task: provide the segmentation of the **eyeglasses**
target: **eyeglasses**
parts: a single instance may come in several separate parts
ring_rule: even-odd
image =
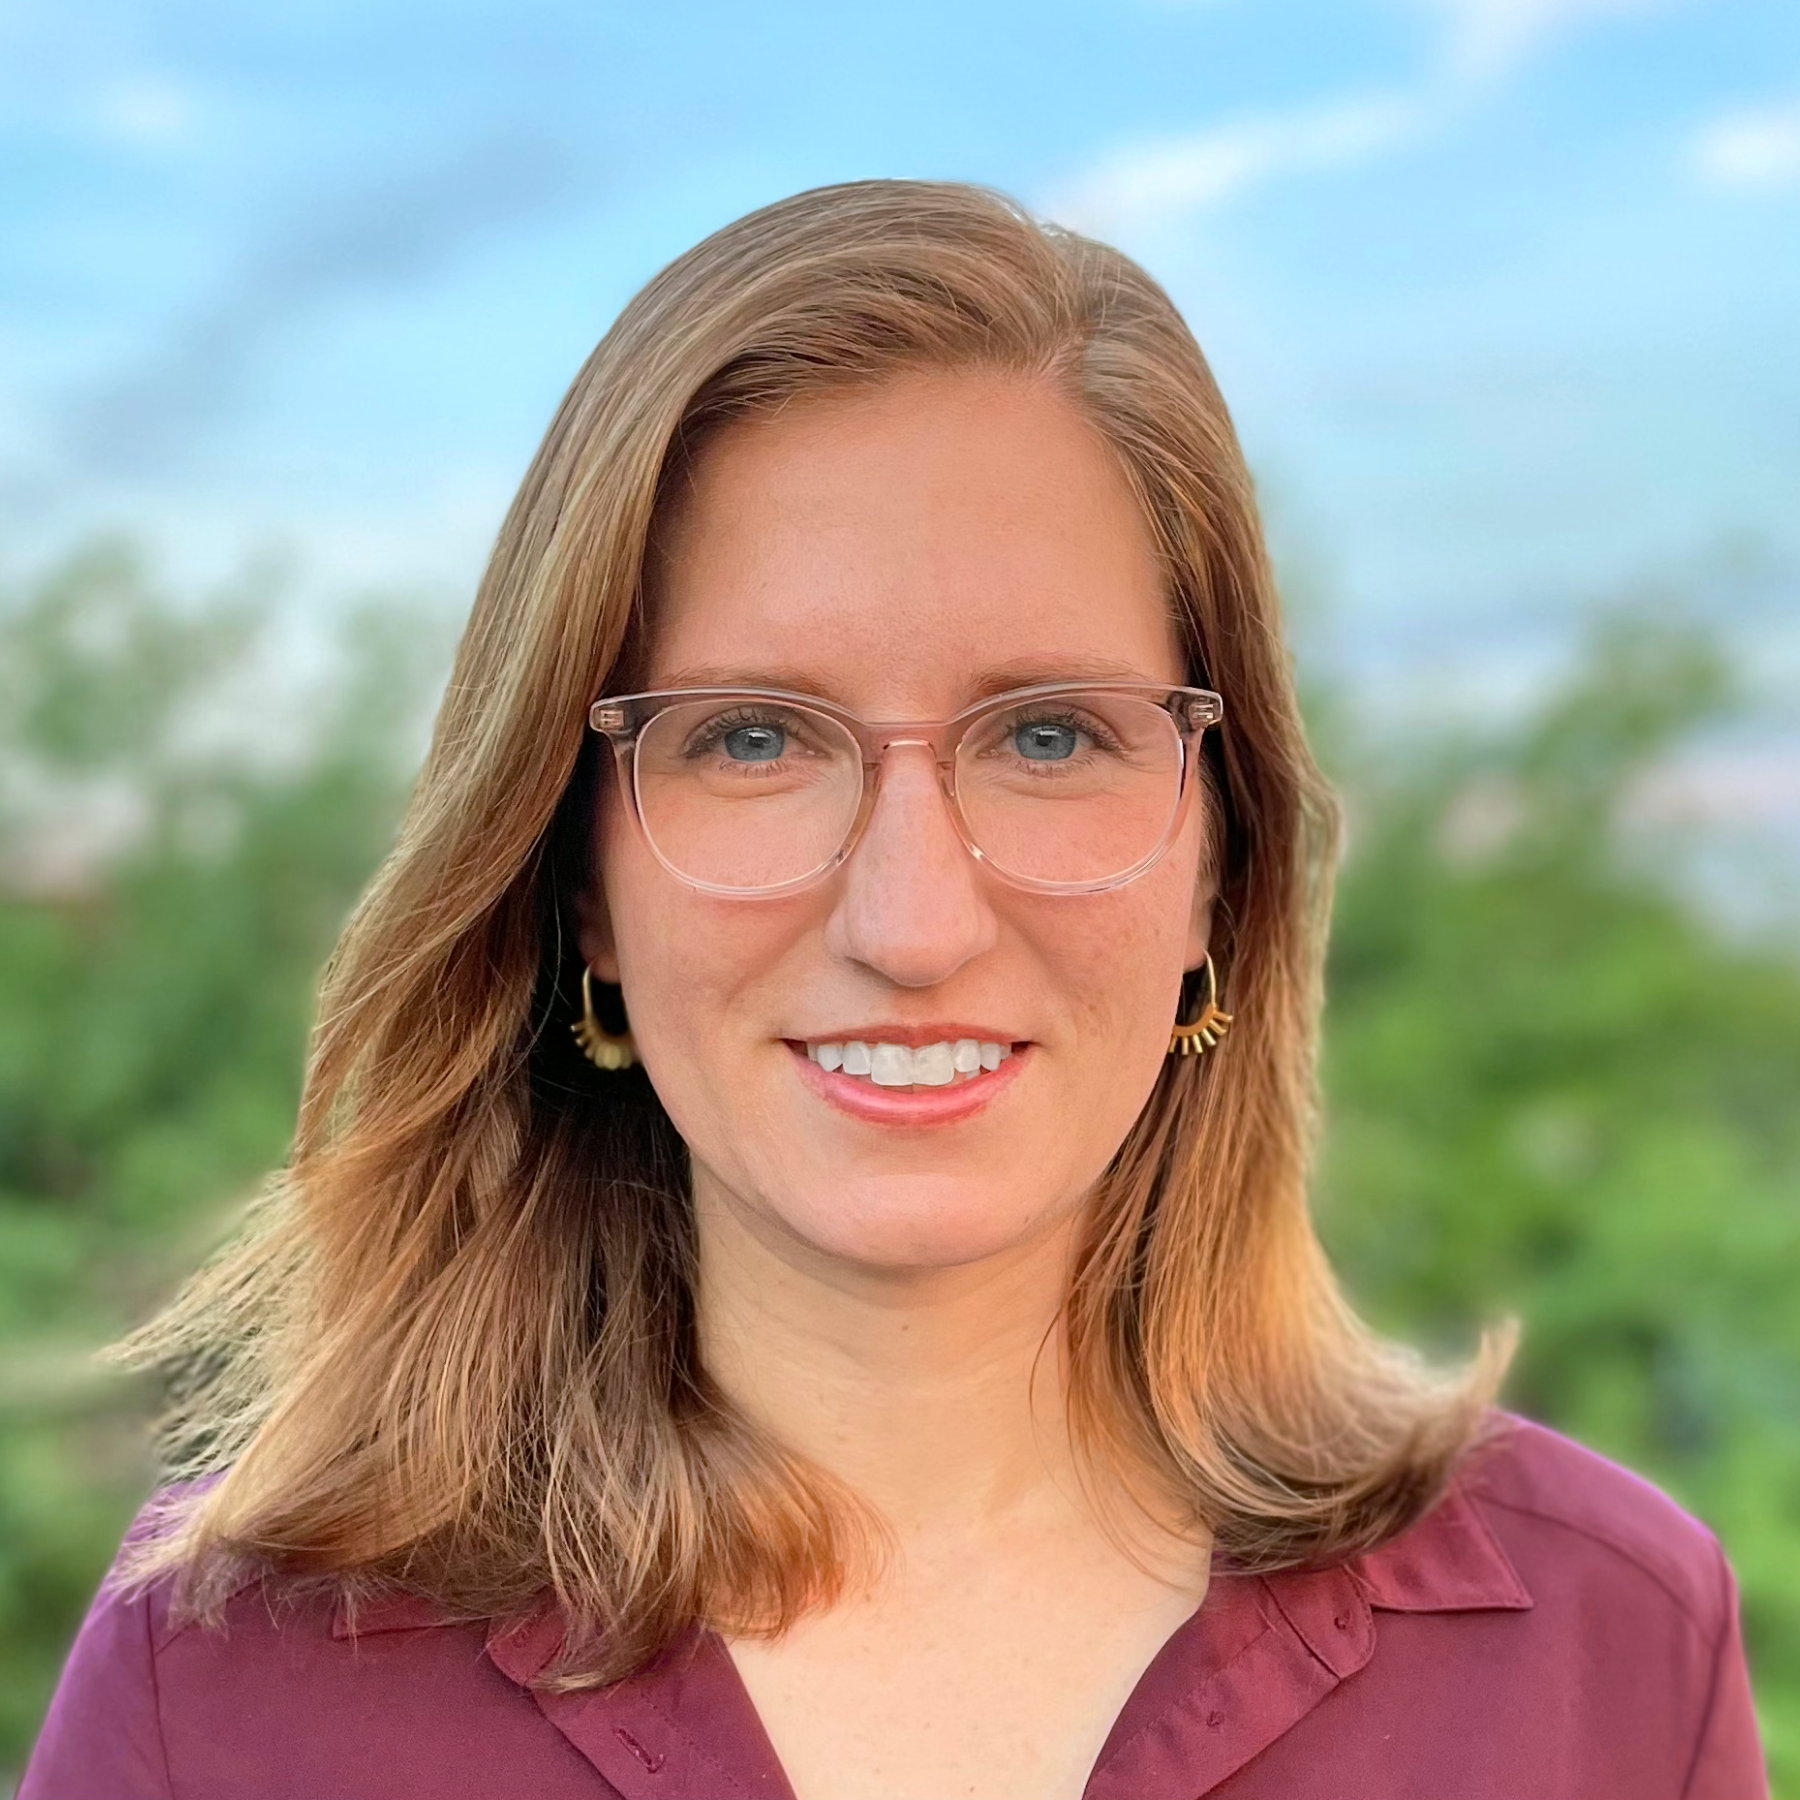
[[[1222,697],[1208,690],[1159,684],[1055,682],[1016,689],[982,701],[943,721],[871,722],[819,698],[768,689],[694,688],[604,697],[591,704],[588,723],[608,738],[637,824],[664,867],[690,886],[714,894],[767,897],[791,893],[820,880],[850,856],[873,810],[877,773],[889,748],[916,743],[931,749],[955,826],[971,854],[1005,881],[1030,891],[1075,894],[1113,889],[1146,871],[1169,847],[1203,731],[1223,719]]]

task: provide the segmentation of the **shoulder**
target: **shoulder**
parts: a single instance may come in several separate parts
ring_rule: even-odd
[[[1714,1533],[1647,1479],[1549,1428],[1500,1412],[1490,1439],[1467,1458],[1453,1483],[1455,1505],[1477,1516],[1530,1597],[1513,1642],[1512,1667],[1520,1717],[1542,1735],[1559,1716],[1575,1720],[1569,1755],[1586,1759],[1582,1793],[1679,1793],[1687,1800],[1746,1800],[1768,1793],[1744,1651],[1734,1576]],[[1506,1684],[1495,1663],[1486,1661],[1483,1677]]]
[[[1349,1565],[1347,1573],[1370,1613],[1356,1725],[1360,1742],[1401,1745],[1428,1758],[1432,1792],[1501,1791],[1464,1759],[1505,1745],[1505,1792],[1581,1795],[1591,1800],[1747,1800],[1766,1793],[1730,1570],[1711,1531],[1650,1482],[1556,1431],[1497,1411],[1434,1505],[1406,1529]],[[1311,1644],[1331,1646],[1353,1612],[1326,1603],[1328,1592],[1313,1603]],[[1366,1791],[1425,1791],[1411,1762],[1408,1777]]]
[[[1554,1430],[1509,1412],[1494,1414],[1492,1435],[1463,1463],[1454,1483],[1475,1502],[1534,1597],[1556,1585],[1577,1598],[1605,1596],[1611,1605],[1684,1622],[1710,1643],[1728,1626],[1733,1601],[1729,1572],[1715,1534],[1650,1481]]]
[[[273,1608],[252,1582],[242,1584],[207,1622],[189,1616],[178,1602],[179,1575],[168,1571],[145,1575],[138,1556],[160,1533],[192,1486],[180,1483],[153,1494],[134,1519],[98,1587],[72,1645],[18,1789],[19,1800],[62,1800],[74,1794],[105,1794],[121,1800],[160,1800],[178,1788],[181,1742],[194,1719],[234,1700],[259,1681],[273,1689],[282,1671],[257,1647],[329,1639],[331,1618],[328,1607]]]
[[[129,1547],[157,1527],[160,1496],[149,1502],[99,1591],[66,1665],[18,1800],[68,1800],[75,1795],[139,1800],[256,1794],[260,1800],[295,1800],[504,1791],[565,1792],[548,1778],[567,1755],[507,1656],[485,1653],[499,1629],[483,1621],[454,1619],[422,1600],[371,1597],[352,1612],[334,1590],[315,1584],[249,1576],[202,1618],[182,1606],[177,1573],[132,1579]]]
[[[108,1648],[108,1667],[147,1656],[154,1666],[176,1642],[197,1631],[241,1635],[287,1620],[289,1632],[325,1634],[334,1616],[329,1605],[278,1603],[258,1576],[247,1574],[211,1586],[209,1600],[197,1607],[190,1604],[184,1572],[164,1565],[145,1567],[144,1554],[175,1528],[187,1506],[215,1483],[216,1475],[193,1481],[168,1484],[150,1495],[131,1522],[113,1560],[100,1581],[76,1647],[86,1653],[96,1637]]]
[[[168,1492],[154,1496],[128,1530],[118,1557],[107,1571],[77,1633],[18,1789],[20,1800],[47,1800],[74,1793],[115,1794],[122,1797],[165,1796],[171,1787],[156,1671],[158,1643],[168,1633],[169,1580],[131,1583],[126,1570],[132,1552],[154,1531]]]

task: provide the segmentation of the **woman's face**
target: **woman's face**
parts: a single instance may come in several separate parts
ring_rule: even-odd
[[[1162,1068],[1183,972],[1203,959],[1212,891],[1201,864],[1206,825],[1195,782],[1172,848],[1142,876],[1107,893],[1045,896],[1008,887],[970,856],[955,830],[927,747],[890,749],[867,830],[851,857],[810,891],[767,900],[708,896],[670,875],[643,840],[608,769],[597,836],[601,904],[586,905],[581,946],[600,977],[621,983],[631,1028],[655,1089],[691,1151],[696,1207],[727,1207],[763,1241],[870,1268],[925,1270],[991,1257],[1067,1224],[1125,1136]],[[650,577],[647,688],[736,684],[817,690],[870,720],[944,719],[976,699],[984,677],[1005,672],[1008,686],[1085,676],[1178,684],[1188,679],[1147,527],[1109,448],[1071,404],[1047,387],[987,374],[909,374],[869,392],[820,398],[724,431],[700,458],[682,505],[664,524]],[[1014,1045],[978,1108],[931,1122],[870,1116],[887,1090],[860,1081],[849,1105],[806,1054],[806,1044],[969,1039]]]

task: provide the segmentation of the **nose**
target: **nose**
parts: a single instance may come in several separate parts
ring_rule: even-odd
[[[995,941],[997,927],[982,874],[955,827],[930,745],[910,740],[889,745],[875,776],[876,793],[864,834],[849,857],[827,927],[828,947],[903,987],[927,987],[943,981]]]

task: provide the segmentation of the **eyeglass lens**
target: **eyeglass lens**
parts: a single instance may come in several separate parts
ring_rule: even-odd
[[[636,787],[643,827],[662,856],[678,873],[711,886],[751,892],[807,878],[836,858],[858,814],[864,773],[858,740],[835,719],[802,706],[762,697],[712,698],[670,705],[647,722],[636,743]],[[1180,798],[1182,747],[1179,730],[1166,708],[1140,696],[1066,692],[998,710],[981,718],[964,734],[956,752],[955,787],[968,833],[1001,873],[1054,884],[1101,883],[1134,868],[1162,844]]]

